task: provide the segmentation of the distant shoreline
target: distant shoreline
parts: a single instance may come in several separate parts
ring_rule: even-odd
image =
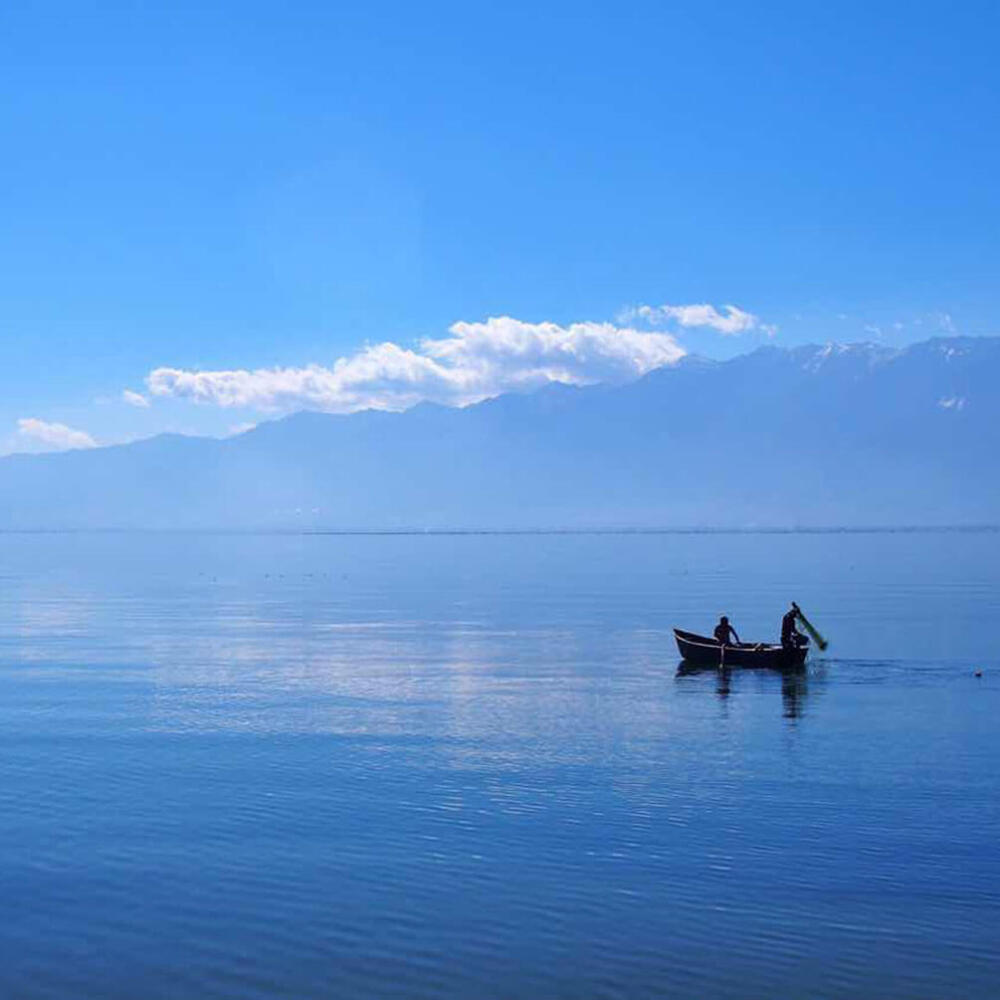
[[[131,534],[249,536],[446,536],[584,536],[633,535],[763,535],[888,534],[988,534],[1000,532],[1000,525],[941,525],[935,526],[902,525],[898,526],[787,526],[731,527],[698,526],[682,527],[514,528],[289,528],[0,528],[0,535],[126,535]]]

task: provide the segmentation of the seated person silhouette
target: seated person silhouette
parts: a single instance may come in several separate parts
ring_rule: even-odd
[[[716,640],[722,645],[730,645],[739,644],[740,640],[735,630],[730,624],[727,616],[722,616],[715,628],[713,634]]]

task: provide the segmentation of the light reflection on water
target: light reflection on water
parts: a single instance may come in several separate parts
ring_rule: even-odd
[[[504,537],[0,536],[5,585],[0,606],[0,849],[10,919],[1,933],[3,994],[17,997],[642,996],[697,997],[989,997],[1000,970],[993,932],[1000,910],[997,660],[982,626],[1000,611],[997,536],[570,536]],[[769,638],[788,599],[795,596],[835,642],[803,675],[679,671],[670,626],[706,628],[725,611],[748,638]]]

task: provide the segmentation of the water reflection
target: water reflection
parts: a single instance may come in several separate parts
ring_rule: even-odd
[[[734,693],[734,681],[736,694],[743,685],[735,678],[752,677],[757,691],[761,682],[779,676],[783,718],[797,720],[803,715],[806,699],[809,693],[809,673],[807,669],[785,671],[737,669],[723,667],[692,664],[682,660],[677,667],[675,677],[677,681],[700,677],[708,681],[714,681],[714,692],[723,703]]]
[[[995,704],[971,674],[985,641],[969,624],[998,617],[1000,536],[976,540],[976,561],[941,560],[934,575],[914,573],[921,539],[730,537],[381,539],[197,537],[182,551],[177,537],[0,537],[0,814],[8,924],[0,996],[189,996],[267,1000],[385,995],[426,997],[671,996],[879,996],[887,1000],[990,995],[1000,973],[995,943],[1000,881],[996,812],[1000,791]],[[679,669],[669,624],[721,606],[756,629],[789,593],[787,577],[837,634],[838,659],[810,663],[807,674]],[[930,642],[978,653],[960,669],[928,661]],[[952,590],[958,568],[988,589]],[[837,576],[868,559],[867,571]]]
[[[807,675],[805,671],[783,672],[782,677],[781,693],[783,706],[783,717],[790,719],[798,719],[802,713],[803,700],[808,693]]]

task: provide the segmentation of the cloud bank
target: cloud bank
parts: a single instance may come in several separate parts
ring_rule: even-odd
[[[686,352],[671,333],[642,331],[609,323],[583,322],[563,326],[553,323],[527,323],[508,317],[495,317],[479,323],[458,322],[451,326],[447,338],[421,340],[415,350],[389,342],[370,346],[329,366],[315,365],[299,368],[205,371],[158,367],[145,380],[151,397],[177,397],[222,407],[245,407],[269,412],[308,408],[344,413],[365,409],[402,410],[425,400],[461,407],[505,392],[530,390],[552,382],[579,385],[630,380],[660,366],[676,363]]]
[[[17,438],[32,444],[45,446],[45,450],[66,450],[92,448],[97,447],[97,443],[91,435],[83,431],[74,429],[59,423],[51,423],[35,418],[22,418],[17,421]]]

